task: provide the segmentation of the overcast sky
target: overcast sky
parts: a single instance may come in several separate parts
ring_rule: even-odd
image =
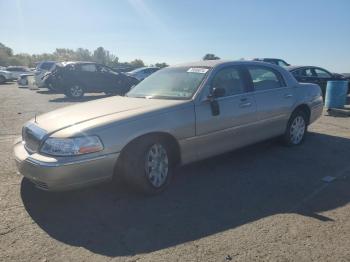
[[[79,47],[87,48],[92,50],[99,46],[103,46],[125,62],[139,57],[147,63],[166,62],[170,64],[198,60],[206,53],[213,53],[222,58],[233,59],[261,57],[272,57],[281,58],[292,64],[303,65],[318,65],[335,72],[350,72],[350,0],[316,1],[295,0],[291,1],[271,0],[262,1],[256,0],[223,0],[217,1],[201,0],[177,1],[165,0],[120,0],[116,1],[90,0],[61,0],[57,1],[31,0],[0,0],[1,19],[0,26],[0,41],[17,52],[33,53],[52,52],[58,47],[75,49]]]

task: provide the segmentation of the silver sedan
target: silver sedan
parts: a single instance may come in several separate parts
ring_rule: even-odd
[[[321,116],[323,105],[320,87],[313,84],[299,84],[291,74],[281,67],[261,62],[245,61],[228,61],[217,60],[192,63],[169,67],[158,71],[137,85],[124,97],[111,97],[70,106],[41,115],[25,124],[22,131],[22,135],[13,148],[19,172],[43,190],[64,190],[84,186],[119,177],[143,192],[153,194],[162,191],[171,180],[175,166],[193,162],[242,147],[260,141],[280,136],[287,145],[293,146],[302,143],[309,125]]]

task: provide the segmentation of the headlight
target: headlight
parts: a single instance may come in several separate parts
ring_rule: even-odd
[[[96,152],[103,150],[103,146],[100,140],[97,136],[83,136],[85,137],[67,138],[48,138],[42,146],[40,151],[43,153],[56,156],[69,156],[78,155]]]

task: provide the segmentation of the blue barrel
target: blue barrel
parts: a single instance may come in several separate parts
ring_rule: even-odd
[[[343,108],[346,102],[348,87],[348,81],[340,80],[338,81],[328,81],[327,84],[325,100],[325,107],[328,108]]]

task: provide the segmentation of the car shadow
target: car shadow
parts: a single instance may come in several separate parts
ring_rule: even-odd
[[[36,91],[36,93],[41,94],[45,94],[49,95],[53,94],[57,94],[58,93],[52,90],[48,90],[50,89],[46,90],[42,90]]]
[[[347,204],[350,199],[349,180],[344,177],[346,168],[349,168],[350,140],[343,138],[315,133],[310,133],[302,146],[288,148],[280,145],[274,141],[268,141],[239,150],[202,161],[179,168],[172,184],[164,193],[151,197],[143,197],[120,185],[105,184],[83,190],[60,193],[49,193],[36,189],[31,183],[24,179],[21,186],[21,196],[27,212],[40,227],[53,238],[70,245],[83,247],[93,252],[111,257],[132,255],[154,251],[188,242],[241,226],[254,221],[277,214],[294,213],[331,223],[334,218],[325,216],[320,212],[334,209]],[[315,194],[325,185],[321,179],[326,175],[341,176],[342,179],[334,181],[322,194]]]
[[[0,83],[0,87],[2,85],[13,85],[17,82],[9,81],[5,81],[7,82]]]

